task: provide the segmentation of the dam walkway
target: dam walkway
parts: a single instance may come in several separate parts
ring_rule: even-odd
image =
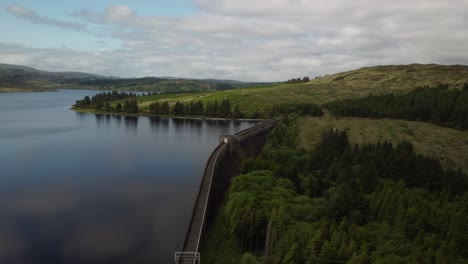
[[[224,135],[219,138],[220,143],[211,154],[206,164],[204,173],[193,209],[191,218],[181,252],[175,252],[175,262],[178,264],[191,264],[200,263],[200,251],[203,240],[206,236],[208,223],[219,205],[220,199],[228,189],[229,183],[231,178],[239,173],[241,161],[244,159],[256,156],[260,151],[264,144],[267,134],[282,118],[278,118],[264,122],[235,134],[236,135]]]

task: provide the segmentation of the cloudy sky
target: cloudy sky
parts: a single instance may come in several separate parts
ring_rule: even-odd
[[[81,71],[122,77],[165,76],[230,79],[250,81],[281,81],[292,77],[320,75],[374,65],[419,63],[468,64],[468,0],[458,0],[280,0],[84,0],[74,1],[52,0],[23,0],[11,2],[0,0],[0,63],[20,64],[53,71]]]

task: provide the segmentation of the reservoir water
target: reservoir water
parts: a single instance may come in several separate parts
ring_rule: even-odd
[[[0,264],[52,264],[113,263],[118,264],[173,263],[173,253],[181,247],[206,160],[218,142],[218,135],[231,134],[252,126],[254,122],[236,121],[219,121],[140,117],[128,117],[79,113],[69,110],[71,104],[87,95],[94,95],[93,91],[64,90],[58,92],[40,93],[0,94]]]

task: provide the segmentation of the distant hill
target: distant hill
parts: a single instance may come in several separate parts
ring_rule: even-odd
[[[83,81],[87,80],[110,79],[112,78],[93,74],[78,72],[53,72],[43,71],[33,68],[24,66],[8,64],[0,64],[0,92],[10,92],[33,91],[46,91],[53,90],[58,86],[70,84],[74,83],[78,80]]]
[[[50,72],[24,66],[7,64],[0,64],[0,92],[44,91],[53,90],[57,88],[72,88],[91,89],[114,90],[137,91],[147,91],[163,93],[177,93],[226,90],[259,85],[265,83],[257,83],[243,82],[231,80],[200,79],[169,77],[161,77],[125,78],[107,77],[99,75],[79,72]]]
[[[432,86],[438,84],[449,84],[451,88],[461,88],[465,82],[468,82],[468,66],[460,65],[449,65],[451,66],[432,64],[411,64],[409,65],[394,65],[382,66],[366,67],[354,70],[335,74],[319,78],[311,81],[310,83],[317,84],[329,84],[335,86],[343,86],[353,88],[364,88],[368,89],[372,88],[378,91],[386,92],[389,91],[404,91],[422,86]]]
[[[144,77],[142,78],[131,78],[109,79],[80,80],[76,80],[76,83],[86,86],[95,87],[104,90],[115,90],[138,91],[147,91],[163,93],[187,93],[200,92],[215,91],[228,90],[245,87],[261,85],[261,83],[252,83],[227,80],[203,79],[192,79],[168,77]]]

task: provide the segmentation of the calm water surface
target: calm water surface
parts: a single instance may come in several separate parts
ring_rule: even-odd
[[[75,101],[96,92],[68,90],[49,93],[0,94],[0,263],[16,264],[111,263],[173,263],[173,252],[181,246],[206,160],[216,145],[219,134],[232,134],[255,124],[251,122],[186,120],[166,118],[123,117],[76,113],[68,109]]]

